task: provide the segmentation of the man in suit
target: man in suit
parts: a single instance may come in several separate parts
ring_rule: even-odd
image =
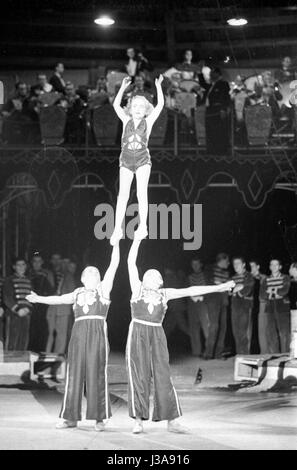
[[[218,67],[211,70],[210,74],[211,84],[207,83],[204,78],[202,73],[198,75],[200,84],[206,90],[204,98],[206,110],[205,111],[205,120],[206,140],[207,152],[215,155],[226,154],[230,144],[229,139],[230,105],[231,101],[230,94],[230,88],[228,82],[223,79],[221,71]]]
[[[54,91],[56,91],[60,93],[64,93],[65,87],[65,82],[63,78],[64,68],[64,64],[62,63],[57,63],[54,70],[54,74],[50,78],[49,82],[52,86]]]

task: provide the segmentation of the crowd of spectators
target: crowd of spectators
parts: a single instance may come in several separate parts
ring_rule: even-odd
[[[209,66],[203,61],[194,63],[192,50],[186,50],[181,62],[176,64],[165,71],[163,86],[166,108],[177,113],[187,121],[186,126],[190,133],[195,131],[195,113],[200,108],[204,110],[203,121],[205,129],[206,145],[208,153],[221,154],[227,153],[232,141],[239,145],[248,145],[247,129],[245,117],[247,110],[254,106],[271,108],[271,121],[269,135],[270,141],[275,134],[291,135],[291,142],[295,144],[295,108],[291,106],[290,99],[292,92],[290,84],[297,76],[290,57],[284,58],[279,69],[274,72],[268,70],[259,74],[251,72],[249,76],[238,75],[232,82],[228,82],[220,68],[214,65]],[[64,78],[67,74],[62,63],[57,63],[49,80],[45,73],[38,72],[35,85],[29,86],[23,81],[16,83],[14,96],[8,99],[1,109],[2,121],[2,143],[7,144],[36,144],[41,142],[42,138],[40,131],[40,115],[43,109],[50,106],[57,106],[64,110],[66,117],[64,140],[66,144],[84,144],[87,130],[92,128],[93,111],[112,103],[124,74],[128,74],[133,82],[123,97],[123,104],[127,104],[133,95],[142,94],[154,104],[156,99],[153,78],[158,73],[144,53],[129,47],[127,51],[127,62],[115,72],[119,82],[112,83],[112,70],[106,69],[106,73],[98,77],[95,87],[83,85],[77,87],[71,82]],[[233,132],[231,139],[231,128]]]
[[[204,266],[200,256],[194,256],[191,260],[188,275],[171,264],[165,265],[163,272],[164,286],[170,288],[179,288],[196,285],[213,285],[233,279],[236,286],[231,293],[218,293],[184,299],[170,301],[164,323],[164,329],[170,345],[171,334],[184,335],[193,355],[202,357],[206,359],[223,358],[233,354],[242,354],[259,353],[263,354],[288,353],[290,346],[290,332],[297,329],[297,262],[292,263],[286,275],[283,271],[281,261],[275,258],[271,259],[268,272],[264,274],[258,261],[252,258],[248,264],[242,256],[234,256],[231,261],[227,253],[219,253],[214,263]],[[77,277],[76,262],[68,258],[62,258],[59,253],[54,253],[51,257],[48,269],[44,269],[44,262],[40,253],[35,253],[28,264],[24,258],[18,257],[13,264],[13,273],[0,281],[0,339],[6,350],[45,352],[50,353],[65,354],[68,346],[69,335],[73,322],[72,306],[47,306],[39,304],[32,305],[25,298],[32,290],[39,295],[60,295],[72,292],[81,284]]]
[[[4,349],[18,351],[31,350],[37,352],[42,352],[62,354],[66,352],[73,322],[73,314],[71,306],[57,306],[32,305],[25,298],[33,291],[40,295],[60,295],[72,292],[80,283],[76,275],[76,262],[68,258],[62,258],[59,253],[54,253],[51,257],[48,270],[44,268],[44,261],[40,253],[35,253],[29,263],[22,257],[15,258],[12,268],[13,273],[4,279],[0,279],[0,339],[4,344]]]
[[[168,313],[165,318],[164,327],[168,340],[175,329],[185,334],[189,338],[192,354],[207,359],[222,358],[235,354],[264,354],[285,353],[289,352],[291,331],[297,330],[297,262],[292,263],[286,275],[283,271],[282,262],[278,259],[274,258],[270,260],[268,272],[264,274],[259,263],[256,259],[251,259],[248,264],[242,256],[234,256],[231,261],[227,253],[219,253],[214,264],[204,266],[200,256],[194,256],[191,261],[190,274],[186,276],[172,266],[165,269],[164,282],[166,287],[180,288],[186,286],[216,284],[233,279],[236,285],[231,293],[217,293],[204,296],[194,297],[187,300],[180,299],[169,303]]]

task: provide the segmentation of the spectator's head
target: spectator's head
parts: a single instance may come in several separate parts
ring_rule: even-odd
[[[135,88],[138,90],[143,91],[144,89],[145,80],[143,75],[142,74],[138,74],[135,78],[134,85],[135,83]]]
[[[44,88],[44,87],[47,83],[47,77],[45,73],[38,73],[37,78],[38,85],[42,88]]]
[[[143,96],[139,95],[134,95],[130,101],[128,108],[128,112],[134,119],[138,119],[138,120],[142,119],[150,114],[153,109],[153,105]]]
[[[257,277],[260,273],[260,264],[257,259],[253,259],[249,262],[251,274],[255,277]]]
[[[264,86],[272,86],[274,81],[273,80],[272,72],[269,70],[267,70],[262,73],[262,77]]]
[[[291,58],[288,56],[287,56],[282,59],[282,68],[285,69],[285,70],[290,68],[292,64]]]
[[[102,76],[98,78],[96,86],[98,92],[99,91],[105,91],[106,93],[107,89],[107,81],[105,77],[103,76]]]
[[[169,276],[175,274],[176,274],[176,265],[174,261],[175,260],[168,260],[164,266],[164,274],[165,276]]]
[[[68,265],[68,269],[67,267],[69,273],[73,275],[75,275],[77,268],[77,263],[74,261],[70,261]]]
[[[38,253],[36,253],[32,256],[31,261],[31,265],[34,271],[36,271],[36,272],[41,270],[44,262],[42,256]]]
[[[128,48],[126,51],[127,55],[129,59],[135,59],[136,53],[134,48]]]
[[[61,75],[63,75],[65,69],[64,68],[64,64],[62,63],[57,63],[55,66],[54,71],[55,69],[55,72]]]
[[[193,58],[193,55],[192,50],[188,49],[186,51],[185,49],[184,56],[184,61],[188,63],[192,63],[191,62]]]
[[[221,69],[217,67],[216,67],[212,69],[211,68],[210,77],[210,78],[212,82],[216,82],[220,77],[221,79],[222,74]]]
[[[87,266],[83,271],[81,277],[81,282],[86,287],[84,288],[93,290],[97,288],[101,281],[100,273],[98,269],[96,267],[92,266]]]
[[[230,264],[229,256],[226,253],[222,252],[220,254],[219,252],[217,256],[216,257],[216,263],[218,266],[219,267],[223,269],[228,269]]]
[[[75,85],[71,82],[66,82],[65,87],[65,95],[69,97],[71,97],[75,95],[76,94],[74,86]]]
[[[239,256],[234,256],[232,260],[233,268],[236,274],[241,274],[245,271],[246,265],[246,263],[243,257]]]
[[[237,75],[235,78],[234,82],[236,86],[242,86],[244,84],[244,80],[242,76],[241,75]]]
[[[28,93],[28,88],[26,83],[21,81],[17,82],[19,83],[16,83],[15,87],[17,95],[21,97],[26,97]]]
[[[144,288],[149,290],[153,290],[157,291],[159,289],[163,286],[163,279],[161,274],[158,270],[152,269],[148,269],[144,274],[142,283]]]
[[[171,266],[165,266],[164,269],[164,274],[165,278],[167,276],[171,276],[176,273],[175,272],[175,271],[173,267]]]
[[[22,257],[16,257],[13,263],[13,268],[15,272],[18,276],[24,276],[27,268],[27,264],[26,260]]]
[[[198,273],[202,270],[203,264],[200,258],[196,256],[191,259],[191,267],[194,273]]]
[[[272,275],[274,276],[278,275],[281,271],[282,267],[282,264],[280,260],[276,258],[272,258],[270,261],[269,268],[271,272]]]
[[[293,262],[290,266],[289,271],[290,276],[291,276],[295,279],[297,279],[297,262]]]
[[[60,253],[53,253],[51,256],[50,262],[54,270],[60,270],[62,266],[62,258]]]
[[[70,258],[63,258],[61,263],[62,269],[64,272],[68,271],[68,267],[70,262]]]

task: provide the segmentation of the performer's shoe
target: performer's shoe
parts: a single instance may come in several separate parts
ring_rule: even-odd
[[[143,432],[143,427],[142,423],[138,422],[136,422],[133,428],[132,433],[135,434],[139,434]]]
[[[100,432],[104,431],[105,429],[105,423],[102,421],[98,421],[97,423],[96,421],[95,427],[95,431]]]
[[[179,423],[174,420],[172,421],[168,421],[167,430],[170,432],[181,434],[189,434],[190,432],[190,430],[185,427],[181,426]]]
[[[56,425],[56,429],[60,429],[73,428],[77,427],[77,422],[75,421],[63,420],[65,421],[58,422]]]
[[[110,239],[110,242],[111,246],[115,246],[123,237],[123,231],[122,229],[118,230],[115,229]]]
[[[134,234],[134,238],[138,240],[142,240],[146,238],[148,235],[148,231],[146,226],[144,225],[139,225],[139,226],[135,232]]]

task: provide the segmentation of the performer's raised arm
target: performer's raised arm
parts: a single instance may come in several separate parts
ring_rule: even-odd
[[[128,257],[128,267],[129,277],[132,294],[132,298],[136,297],[139,295],[141,284],[141,282],[139,278],[139,274],[136,262],[137,260],[138,253],[141,240],[134,238],[133,242],[130,249]]]
[[[118,116],[122,121],[123,122],[129,121],[129,117],[125,112],[121,105],[123,95],[126,89],[131,84],[131,80],[130,77],[125,77],[122,82],[121,86],[114,100],[113,105],[115,111]]]
[[[161,73],[159,77],[155,79],[155,83],[157,91],[157,104],[152,111],[147,117],[146,119],[149,125],[151,127],[159,116],[164,106],[164,95],[163,93],[161,84],[162,84],[164,78],[162,74]]]
[[[27,300],[31,303],[38,303],[50,305],[66,305],[73,304],[74,302],[74,292],[71,293],[58,296],[40,296],[36,294],[36,293],[32,291],[30,295],[26,296],[26,300]]]
[[[210,293],[219,292],[223,292],[231,290],[235,287],[235,281],[229,281],[218,285],[208,286],[193,286],[186,288],[178,289],[168,288],[164,289],[166,296],[167,301],[171,300],[185,297],[202,296]]]
[[[113,286],[114,279],[119,263],[120,259],[119,240],[114,246],[112,252],[110,263],[108,268],[105,274],[104,278],[102,282],[102,293],[104,297],[108,299]]]

